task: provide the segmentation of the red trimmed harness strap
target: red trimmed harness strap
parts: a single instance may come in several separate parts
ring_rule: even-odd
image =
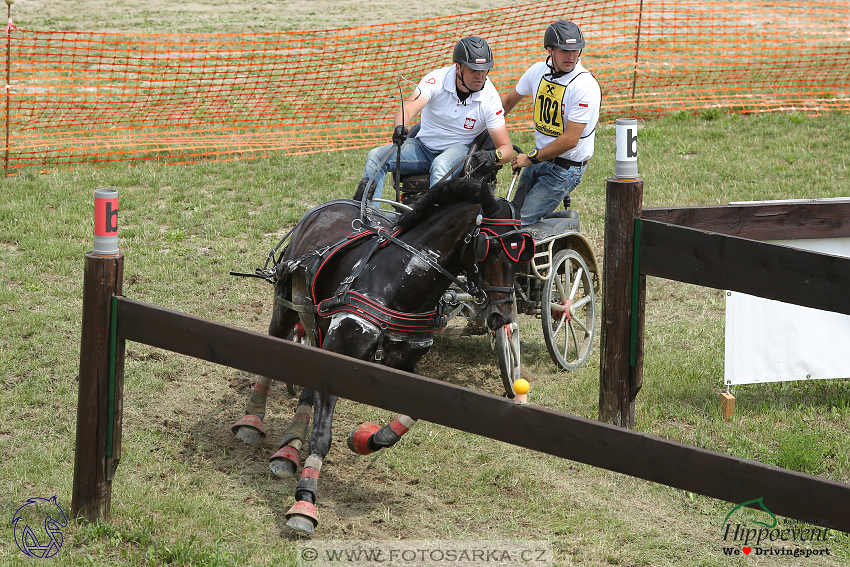
[[[318,303],[318,316],[327,317],[342,312],[348,312],[360,315],[380,327],[391,330],[409,332],[428,332],[442,330],[447,324],[447,318],[439,309],[425,313],[408,313],[391,310],[355,291],[347,291]]]

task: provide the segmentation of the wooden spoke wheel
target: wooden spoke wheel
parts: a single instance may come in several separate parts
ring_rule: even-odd
[[[566,249],[558,252],[555,256],[549,279],[544,284],[541,302],[541,313],[544,337],[547,348],[553,361],[565,370],[576,370],[585,363],[590,353],[595,333],[596,307],[592,277],[582,256],[574,250]]]

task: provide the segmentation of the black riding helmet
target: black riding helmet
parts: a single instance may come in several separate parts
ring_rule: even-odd
[[[556,47],[565,50],[582,50],[585,46],[585,40],[579,28],[575,23],[565,20],[561,20],[550,25],[546,30],[544,36],[544,47]]]
[[[565,50],[571,51],[582,50],[585,45],[585,41],[579,28],[575,23],[565,20],[560,20],[547,27],[544,36],[544,48],[555,47]],[[549,75],[556,79],[568,74],[561,71],[557,71],[550,63],[551,56],[547,56],[546,63],[550,70]]]
[[[461,63],[473,70],[479,71],[493,69],[494,63],[492,52],[487,42],[482,38],[475,36],[470,36],[461,39],[455,46],[453,54],[453,62]]]

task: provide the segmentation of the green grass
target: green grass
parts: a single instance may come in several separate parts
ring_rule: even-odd
[[[107,186],[120,191],[120,246],[125,255],[124,294],[130,297],[263,333],[268,322],[271,290],[265,282],[230,277],[229,270],[251,271],[306,209],[333,198],[351,195],[362,173],[365,150],[309,156],[273,156],[262,160],[171,166],[150,163],[23,173],[3,181],[0,210],[0,364],[5,369],[0,400],[0,478],[6,485],[0,513],[9,518],[28,497],[57,495],[61,504],[70,508],[78,368],[83,257],[92,245],[92,191]],[[481,539],[510,537],[551,541],[559,563],[641,565],[730,564],[721,554],[720,522],[734,505],[421,422],[395,449],[363,458],[348,453],[343,437],[359,420],[390,420],[391,413],[343,401],[338,408],[333,447],[321,476],[318,539]],[[112,515],[105,524],[68,526],[59,562],[68,565],[291,565],[294,541],[282,528],[296,482],[272,478],[265,464],[295,406],[279,388],[272,391],[267,421],[271,434],[258,448],[241,447],[233,439],[228,426],[241,415],[251,381],[249,375],[130,342],[127,347],[123,457],[115,478]],[[636,430],[838,481],[850,483],[850,380],[835,380],[737,386],[737,408],[732,422],[722,421],[724,302],[721,291],[650,278],[647,285],[645,381],[636,403]],[[639,162],[645,206],[715,204],[749,200],[847,196],[850,178],[844,145],[850,135],[847,116],[789,114],[741,116],[722,113],[710,121],[699,115],[678,115],[639,124]],[[520,316],[524,367],[531,377],[533,403],[595,420],[598,410],[599,340],[587,365],[575,373],[558,372],[548,357],[538,319]],[[500,385],[496,359],[485,338],[439,339],[420,367],[423,374],[496,393]],[[582,227],[601,261],[606,179],[614,173],[613,125],[599,126],[596,155],[572,201],[582,216]],[[829,543],[832,557],[806,559],[804,565],[844,565],[850,558],[850,541],[838,533]],[[14,543],[11,526],[0,532],[0,564],[29,565]],[[528,147],[532,139],[527,133],[513,135],[515,143]]]

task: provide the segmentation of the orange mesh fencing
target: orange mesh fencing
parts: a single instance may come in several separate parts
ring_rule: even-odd
[[[563,18],[579,23],[587,39],[582,62],[597,77],[603,92],[602,121],[628,116],[638,118],[716,107],[737,112],[797,110],[809,113],[850,109],[850,7],[845,0],[833,2],[690,0],[577,0],[568,6],[550,1],[447,17],[344,29],[268,34],[151,35],[41,31],[7,28],[7,87],[1,112],[7,131],[6,172],[23,167],[131,160],[156,159],[171,163],[259,157],[275,151],[293,154],[375,146],[388,142],[393,113],[425,73],[450,64],[453,45],[462,36],[480,35],[489,41],[497,62],[490,76],[500,93],[509,90],[529,65],[545,58],[541,38],[548,23]],[[508,117],[510,129],[529,129],[532,101],[526,100]]]

